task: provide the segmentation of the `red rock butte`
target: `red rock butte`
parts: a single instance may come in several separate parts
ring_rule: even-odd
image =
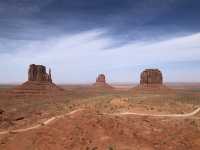
[[[172,91],[172,90],[168,88],[168,87],[163,84],[163,77],[162,72],[158,69],[146,69],[141,73],[140,78],[140,84],[134,88],[132,88],[136,91],[141,92],[168,92]]]
[[[46,72],[46,67],[42,65],[38,65],[32,64],[29,66],[28,73],[28,81],[27,81],[21,85],[20,85],[11,90],[12,95],[17,96],[15,97],[34,96],[49,96],[57,94],[62,94],[60,93],[64,90],[52,82],[51,71],[49,68],[49,73]]]
[[[96,82],[97,83],[106,83],[106,78],[104,74],[101,74],[97,77]]]
[[[147,69],[143,71],[140,76],[140,85],[145,86],[152,86],[159,85],[157,86],[163,85],[163,76],[160,70],[158,69]]]
[[[106,78],[104,74],[99,74],[97,78],[96,77],[96,81],[93,85],[94,87],[107,88],[112,88],[112,86],[110,86],[110,85],[106,83]]]
[[[51,69],[49,69],[49,73],[50,74],[46,73],[46,67],[42,65],[39,65],[31,64],[28,71],[28,81],[47,81],[51,83],[52,83],[51,73]]]

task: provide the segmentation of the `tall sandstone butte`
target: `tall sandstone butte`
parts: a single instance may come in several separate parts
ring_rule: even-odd
[[[64,90],[52,82],[51,74],[51,70],[49,68],[49,73],[46,72],[46,67],[42,65],[38,65],[32,64],[29,66],[28,73],[28,81],[27,81],[20,85],[12,89],[11,90],[10,92],[11,96],[20,97],[20,98],[23,97],[23,98],[29,96],[27,97],[31,98],[31,96],[39,96],[36,98],[41,98],[41,99],[45,98],[49,98],[49,96],[54,96],[61,95],[65,94],[63,92]]]
[[[49,71],[49,75],[46,71],[46,67],[42,65],[38,65],[32,64],[29,66],[28,75],[28,81],[47,81],[51,83],[52,83],[51,72],[50,68]]]
[[[158,69],[148,69],[144,70],[141,74],[140,79],[140,85],[145,86],[145,85],[148,86],[159,85],[163,85],[163,77],[161,71]]]

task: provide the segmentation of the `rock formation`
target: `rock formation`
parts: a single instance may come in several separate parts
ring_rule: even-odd
[[[47,81],[52,83],[51,75],[51,71],[49,68],[49,73],[50,74],[46,73],[46,67],[42,65],[39,65],[31,64],[28,71],[28,81]]]
[[[144,70],[141,74],[140,79],[140,85],[162,85],[163,83],[163,77],[161,71],[157,69],[148,69]]]
[[[96,79],[96,83],[106,83],[106,79],[104,74],[100,74]]]
[[[28,73],[28,81],[19,86],[18,86],[11,91],[11,94],[18,97],[31,96],[50,96],[60,94],[64,90],[55,84],[52,82],[51,71],[49,68],[49,73],[46,72],[46,67],[42,65],[38,65],[32,64],[29,66]]]
[[[97,78],[96,79],[96,83],[93,84],[93,86],[103,88],[113,88],[108,84],[106,82],[106,78],[104,74],[99,74]]]
[[[140,84],[137,86],[133,88],[135,92],[144,93],[148,92],[153,93],[160,93],[173,92],[173,91],[163,84],[163,77],[162,72],[158,69],[147,69],[143,71],[140,76]]]

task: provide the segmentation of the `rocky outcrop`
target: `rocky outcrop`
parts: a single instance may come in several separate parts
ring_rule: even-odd
[[[163,83],[163,77],[161,71],[158,69],[148,69],[144,70],[141,74],[140,79],[140,85],[162,85]]]
[[[96,79],[96,83],[93,84],[94,87],[103,88],[113,88],[108,84],[106,82],[106,78],[104,74],[99,74],[97,78]]]
[[[96,83],[106,83],[106,79],[104,74],[100,74],[96,79]]]
[[[19,98],[29,96],[27,97],[38,96],[42,98],[44,98],[41,96],[48,96],[46,97],[63,94],[63,92],[64,90],[52,82],[51,71],[49,68],[49,73],[46,72],[46,67],[42,65],[38,65],[32,64],[29,66],[28,75],[28,81],[27,81],[21,85],[18,86],[11,90],[11,95],[12,95]]]
[[[28,81],[47,81],[52,83],[51,72],[50,68],[49,70],[49,75],[46,71],[46,67],[42,65],[38,65],[32,64],[29,66],[28,75]]]
[[[154,94],[156,93],[163,94],[161,93],[165,94],[171,92],[169,93],[173,93],[175,92],[163,84],[163,77],[162,72],[158,69],[147,69],[143,71],[140,76],[140,84],[132,89],[135,91],[133,92],[138,93],[149,93]]]

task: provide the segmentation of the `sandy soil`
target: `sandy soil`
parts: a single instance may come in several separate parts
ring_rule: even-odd
[[[106,89],[95,89],[89,86],[69,86],[64,85],[64,94],[60,95],[55,94],[50,96],[46,95],[42,96],[34,95],[20,95],[20,98],[14,94],[8,94],[4,88],[0,92],[0,132],[19,129],[29,128],[38,124],[40,127],[18,133],[14,132],[0,135],[0,149],[13,150],[17,149],[22,150],[33,149],[44,150],[48,149],[57,150],[65,149],[70,150],[124,150],[174,150],[200,150],[200,113],[195,114],[195,116],[181,117],[153,117],[152,115],[158,115],[183,114],[192,112],[200,106],[200,95],[197,88],[180,90],[166,91],[155,92],[153,91],[143,92],[145,91],[138,92],[128,88],[108,90]],[[128,113],[148,114],[151,116],[133,115],[115,115]],[[63,115],[78,109],[85,109],[82,111],[78,111],[69,115]],[[64,116],[58,119],[53,116]],[[54,118],[48,122],[50,118]]]
[[[200,147],[199,141],[200,139],[200,130],[196,127],[200,124],[199,120],[190,119],[162,118],[141,117],[135,116],[116,116],[104,115],[92,110],[86,110],[84,111],[80,111],[69,116],[62,118],[57,121],[55,121],[47,126],[34,130],[15,134],[13,133],[1,137],[1,145],[2,149],[12,150],[17,148],[21,150],[34,149],[62,150],[66,149],[75,150],[85,150],[104,149],[135,150],[139,149],[140,150],[166,150],[170,149],[175,150],[189,150],[187,149],[198,150]]]

